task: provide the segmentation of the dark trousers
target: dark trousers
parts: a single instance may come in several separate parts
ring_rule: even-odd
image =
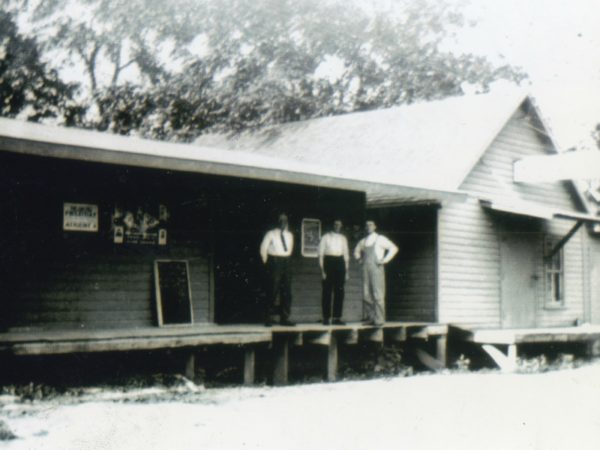
[[[267,295],[267,303],[265,312],[266,320],[270,320],[272,315],[277,314],[276,303],[278,295],[280,299],[278,312],[282,321],[288,320],[291,312],[291,303],[292,299],[291,290],[291,276],[290,257],[285,257],[269,256],[267,262],[267,274],[268,278]]]
[[[324,256],[324,263],[325,278],[322,284],[322,311],[324,320],[329,320],[333,311],[333,318],[340,319],[342,316],[344,296],[344,288],[346,272],[344,259],[343,256]],[[332,303],[332,293],[333,295],[333,306]]]

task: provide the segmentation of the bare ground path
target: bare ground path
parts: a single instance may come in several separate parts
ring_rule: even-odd
[[[414,449],[513,449],[576,449],[600,449],[600,363],[596,362],[583,367],[537,374],[476,373],[416,376],[410,377],[283,387],[232,388],[207,390],[186,396],[174,395],[172,400],[152,401],[153,392],[141,391],[142,401],[110,400],[111,392],[94,393],[82,403],[68,402],[61,398],[27,404],[4,401],[0,408],[0,417],[19,438],[0,443],[0,447],[11,449],[206,449],[362,449],[383,448]]]

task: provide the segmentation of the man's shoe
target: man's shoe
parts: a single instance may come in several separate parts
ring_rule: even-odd
[[[285,319],[280,321],[280,325],[285,326],[294,326],[297,325],[293,322],[287,319]]]
[[[264,324],[265,327],[272,327],[274,322],[271,320],[266,320]]]
[[[323,319],[322,322],[323,325],[331,325],[331,319]]]
[[[346,323],[340,319],[334,319],[333,322],[334,325],[346,325]]]

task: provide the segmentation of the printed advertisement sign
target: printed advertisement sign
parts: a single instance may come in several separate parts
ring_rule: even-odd
[[[112,220],[113,242],[117,244],[163,245],[167,245],[167,224],[169,216],[169,212],[165,205],[159,205],[155,208],[151,208],[146,206],[128,206],[116,205],[112,214]]]
[[[318,257],[318,249],[321,236],[321,221],[317,219],[302,219],[302,247],[301,252],[303,257]]]
[[[70,231],[97,232],[99,228],[98,225],[98,206],[90,204],[70,203],[63,203],[63,230]]]

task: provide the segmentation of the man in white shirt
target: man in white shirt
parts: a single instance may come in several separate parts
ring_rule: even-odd
[[[343,325],[341,318],[343,309],[344,293],[344,286],[345,282],[348,278],[349,256],[348,242],[346,237],[341,233],[342,227],[342,220],[335,220],[333,223],[333,230],[323,235],[319,244],[318,252],[323,281],[322,286],[322,312],[324,324],[332,324]]]
[[[278,227],[267,232],[264,237],[260,246],[260,253],[262,261],[266,265],[268,277],[267,296],[267,301],[265,315],[265,325],[270,327],[273,323],[272,317],[275,312],[275,308],[277,296],[280,296],[279,310],[280,324],[290,326],[295,324],[289,320],[291,309],[291,270],[290,263],[294,242],[294,236],[288,229],[288,215],[281,213],[278,218]]]
[[[381,326],[385,321],[385,274],[384,265],[394,258],[399,249],[396,245],[383,235],[376,233],[376,226],[375,222],[371,220],[366,220],[366,226],[367,236],[360,241],[355,248],[354,253],[355,258],[361,262],[363,266],[363,306],[364,318],[367,324],[371,324],[377,326]]]

